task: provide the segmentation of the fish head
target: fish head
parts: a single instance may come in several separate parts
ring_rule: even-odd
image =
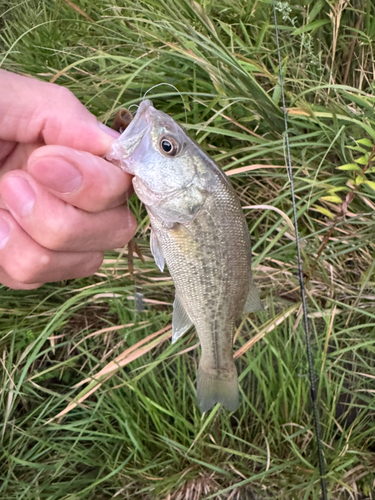
[[[176,217],[175,212],[181,211],[185,213],[195,214],[204,201],[205,193],[209,190],[215,174],[211,164],[207,163],[209,159],[199,147],[171,117],[163,112],[154,108],[150,100],[144,100],[140,105],[134,118],[124,132],[112,145],[110,152],[106,155],[107,159],[115,162],[126,172],[135,176],[133,182],[135,190],[140,199],[149,207],[158,207],[163,213],[169,210],[173,212],[172,218]]]

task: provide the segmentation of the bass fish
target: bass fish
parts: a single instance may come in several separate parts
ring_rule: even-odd
[[[145,99],[140,105],[134,118],[123,133],[113,144],[106,158],[118,165],[126,172],[133,175],[133,184],[136,194],[145,205],[151,222],[151,251],[158,267],[162,272],[166,263],[175,285],[172,326],[172,343],[176,341],[194,324],[202,347],[197,380],[197,397],[202,413],[208,410],[218,402],[231,411],[235,411],[239,403],[238,378],[232,351],[235,326],[242,313],[252,312],[263,308],[252,278],[250,236],[240,203],[234,189],[225,175],[203,150],[184,131],[170,116],[154,108],[151,101]]]

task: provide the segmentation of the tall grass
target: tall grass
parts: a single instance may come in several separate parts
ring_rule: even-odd
[[[151,1],[105,0],[1,2],[1,67],[58,83],[71,89],[94,114],[109,124],[117,109],[139,103],[147,89],[164,81],[177,87],[180,95],[169,87],[158,87],[147,95],[159,107],[183,123],[189,134],[203,146],[231,178],[245,208],[253,243],[255,276],[266,311],[242,319],[235,347],[241,379],[241,406],[233,415],[216,407],[203,417],[196,406],[194,389],[198,358],[197,337],[193,334],[172,346],[169,341],[174,286],[168,276],[158,271],[148,250],[148,219],[144,209],[135,198],[130,201],[139,221],[137,239],[146,261],[135,260],[135,279],[129,275],[123,250],[109,252],[100,271],[88,279],[46,285],[35,292],[13,291],[0,287],[1,404],[0,498],[58,500],[125,498],[154,499],[249,498],[318,499],[320,495],[304,335],[302,327],[289,182],[286,170],[278,68],[271,3],[252,0]],[[290,140],[306,279],[329,495],[331,499],[374,498],[375,483],[374,394],[375,359],[374,188],[374,65],[375,7],[370,0],[319,2],[277,3],[290,131]],[[141,287],[147,309],[141,313],[134,305],[136,286]]]

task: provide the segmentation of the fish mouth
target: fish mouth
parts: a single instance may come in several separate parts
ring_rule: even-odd
[[[110,149],[105,158],[120,166],[126,173],[134,174],[130,164],[126,160],[137,147],[140,143],[151,125],[150,120],[150,111],[154,109],[151,101],[147,99],[140,103],[136,114],[134,118],[120,137],[113,142]]]
[[[142,138],[148,127],[148,122],[147,117],[149,108],[153,108],[153,103],[148,99],[141,102],[135,115],[135,116],[128,126],[119,139],[124,138],[130,135],[140,135],[143,131]]]

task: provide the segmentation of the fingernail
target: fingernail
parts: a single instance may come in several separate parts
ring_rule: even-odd
[[[6,221],[4,219],[0,218],[0,250],[2,250],[6,245],[10,237],[10,227]]]
[[[75,168],[72,164],[58,157],[54,157],[45,157],[35,160],[32,169],[32,174],[35,179],[43,185],[60,193],[70,193],[76,191],[82,184],[82,176],[79,170]]]
[[[12,176],[3,180],[1,193],[3,200],[9,209],[22,217],[27,216],[32,212],[35,201],[35,194],[29,183],[23,178],[16,176]]]
[[[116,139],[121,135],[120,133],[107,126],[100,122],[98,122],[98,124],[99,128],[107,134]]]

